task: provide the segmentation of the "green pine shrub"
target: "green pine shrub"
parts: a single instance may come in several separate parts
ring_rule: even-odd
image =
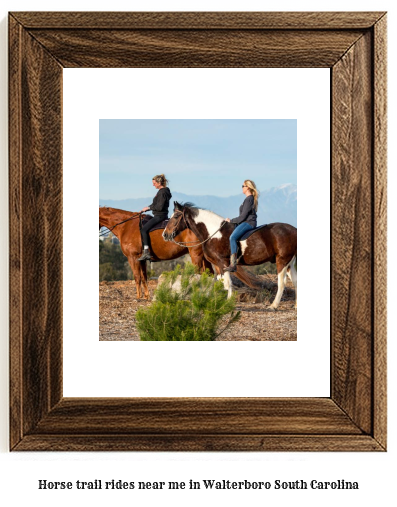
[[[148,307],[139,309],[136,314],[137,327],[141,340],[146,341],[212,341],[240,318],[240,312],[235,312],[236,298],[227,299],[227,294],[221,281],[214,281],[213,277],[208,271],[197,277],[195,266],[188,262],[183,269],[178,265],[173,271],[166,273],[164,282],[159,285],[155,292],[155,301]],[[179,291],[171,289],[176,280],[181,275]]]

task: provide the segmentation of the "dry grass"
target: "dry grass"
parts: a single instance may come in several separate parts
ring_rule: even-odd
[[[294,307],[294,291],[289,281],[283,297],[277,312],[268,309],[273,298],[274,294],[262,302],[254,302],[264,299],[256,294],[240,294],[237,308],[242,314],[240,321],[236,323],[227,331],[220,336],[216,341],[297,341],[297,313]],[[138,309],[152,304],[144,300],[137,300],[136,295],[135,281],[123,281],[121,282],[101,282],[99,289],[99,340],[104,341],[139,341],[139,336],[135,324],[135,314]],[[157,285],[157,281],[151,279],[149,286],[151,297]],[[275,284],[277,276],[267,274],[266,278],[273,277],[272,280]]]

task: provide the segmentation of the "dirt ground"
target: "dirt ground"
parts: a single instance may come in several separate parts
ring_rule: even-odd
[[[297,312],[294,308],[294,300],[295,294],[291,283],[289,280],[282,299],[277,311],[268,310],[274,295],[267,301],[254,303],[254,297],[239,295],[240,300],[236,307],[242,314],[240,320],[232,325],[227,331],[218,337],[216,341],[297,341]],[[99,340],[104,341],[136,341],[140,340],[135,324],[135,314],[138,309],[150,305],[150,301],[136,298],[135,281],[123,281],[121,282],[101,282],[99,288]],[[152,297],[157,285],[157,280],[150,280],[149,285],[150,293]],[[276,282],[276,275],[273,282]]]

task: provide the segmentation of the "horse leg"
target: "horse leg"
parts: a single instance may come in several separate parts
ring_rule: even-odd
[[[141,270],[139,261],[137,261],[137,257],[130,255],[128,258],[129,263],[132,270],[135,282],[137,294],[137,298],[140,299],[141,297]]]
[[[232,296],[233,292],[232,286],[232,282],[230,272],[226,271],[223,274],[223,282],[225,290],[229,291],[228,292],[228,298],[229,300]]]
[[[296,257],[294,256],[289,266],[287,273],[293,284],[295,289],[295,310],[297,307],[297,272],[295,264]]]
[[[214,265],[215,269],[215,274],[214,272],[215,277],[214,275],[215,280],[219,280],[222,279],[222,272],[220,268],[216,265]],[[212,264],[211,265],[212,267]]]
[[[201,246],[199,247],[193,247],[189,248],[189,253],[193,264],[197,266],[198,266],[200,273],[205,271],[207,268],[212,274],[213,272],[212,264],[205,258]]]
[[[223,281],[224,287],[228,292],[228,298],[229,300],[232,296],[233,292],[233,285],[230,272],[223,270],[228,266],[229,262],[227,260],[223,260],[223,264],[222,265],[216,264],[216,269],[219,273],[223,275]]]
[[[206,271],[208,269],[211,274],[214,274],[214,270],[212,264],[203,256],[203,262],[202,260],[203,266],[203,271]]]
[[[200,249],[192,247],[188,249],[193,264],[198,267],[200,273],[205,271],[205,265],[203,253],[201,247]]]
[[[276,296],[273,302],[270,307],[270,309],[275,310],[277,309],[281,299],[284,289],[285,285],[285,281],[290,263],[284,264],[283,260],[277,257],[276,261],[278,276],[278,288]]]

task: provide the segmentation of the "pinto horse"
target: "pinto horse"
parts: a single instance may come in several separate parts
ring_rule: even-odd
[[[137,297],[141,299],[141,283],[143,286],[145,299],[149,299],[149,292],[147,284],[147,279],[146,262],[141,262],[137,260],[142,253],[142,244],[139,226],[139,221],[140,213],[136,213],[108,207],[99,207],[99,230],[103,227],[107,228],[119,239],[121,248],[123,253],[127,258],[132,270],[136,284],[137,293]],[[150,231],[151,249],[154,261],[172,260],[189,253],[192,261],[201,271],[208,269],[213,272],[212,266],[205,258],[203,254],[203,250],[201,246],[193,246],[192,248],[182,247],[174,243],[166,243],[162,236],[162,229]],[[197,238],[192,231],[185,229],[178,237],[179,242],[194,243],[198,242]]]
[[[287,274],[291,279],[295,287],[295,296],[297,308],[297,274],[295,264],[297,257],[297,229],[290,225],[282,223],[272,223],[260,228],[245,240],[240,242],[241,254],[238,258],[236,276],[252,287],[257,288],[252,283],[252,279],[245,279],[239,266],[246,265],[257,265],[266,262],[276,263],[278,276],[278,290],[275,298],[270,308],[274,310],[278,307],[283,293]],[[204,255],[208,261],[217,267],[217,271],[225,277],[225,284],[231,297],[231,281],[229,272],[224,272],[224,268],[228,266],[231,252],[229,238],[234,229],[234,225],[225,221],[222,217],[210,211],[198,208],[190,203],[180,204],[175,202],[174,212],[163,233],[165,241],[173,241],[184,227],[189,228],[199,239],[202,244]]]

